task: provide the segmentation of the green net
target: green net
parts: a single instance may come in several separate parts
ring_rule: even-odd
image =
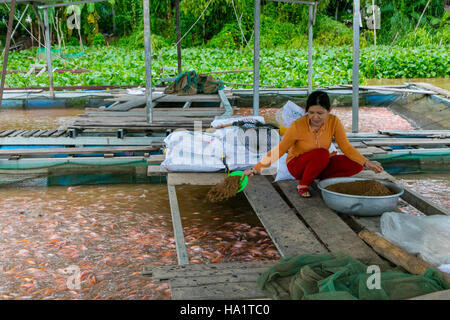
[[[445,282],[439,272],[433,269],[428,269],[424,275],[414,275],[394,270],[380,270],[378,280],[376,274],[371,271],[370,266],[366,265],[358,260],[346,255],[329,255],[305,254],[280,259],[280,262],[263,273],[258,280],[258,286],[268,296],[274,299],[313,300],[392,300],[406,299],[442,290],[450,289],[450,285]]]
[[[372,160],[379,161],[387,172],[391,174],[422,173],[445,172],[450,171],[450,151],[441,150],[437,151],[421,152],[413,152],[409,153],[405,150],[403,151],[395,151],[391,153],[381,154],[376,154],[369,159]]]
[[[29,162],[23,161],[0,160],[0,186],[7,186],[11,185],[20,186],[57,186],[86,185],[103,184],[158,183],[165,182],[165,177],[151,177],[147,176],[147,161],[144,159],[129,160],[123,159],[106,159],[98,160],[85,158],[83,159],[29,159]]]

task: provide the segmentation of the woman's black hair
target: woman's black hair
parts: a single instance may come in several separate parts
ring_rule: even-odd
[[[307,99],[306,108],[306,112],[307,112],[310,106],[319,105],[329,111],[330,109],[330,100],[328,95],[325,91],[316,90],[309,95]]]

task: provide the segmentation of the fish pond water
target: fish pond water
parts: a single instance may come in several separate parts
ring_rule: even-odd
[[[164,265],[177,263],[167,188],[164,183],[113,184],[69,186],[45,186],[32,184],[0,185],[0,299],[170,299],[170,290],[167,283],[154,283],[150,278],[141,274],[143,265]],[[190,263],[213,263],[237,261],[276,260],[281,257],[243,194],[221,203],[211,203],[206,200],[209,187],[179,186],[177,190],[184,232]],[[77,114],[84,113],[82,109],[36,109],[6,109],[1,111],[0,130],[17,129],[56,129],[72,121]],[[444,208],[449,209],[450,173],[397,176],[399,181]],[[360,132],[372,132],[382,129],[408,130],[414,127],[406,119],[383,107],[360,107]],[[341,119],[346,129],[351,131],[351,107],[334,109],[334,113]],[[261,113],[269,121],[275,119],[276,108],[262,108]],[[411,206],[402,204],[401,210],[410,214],[422,214]],[[251,109],[241,108],[237,114],[251,114]]]
[[[34,187],[18,188],[0,187],[0,299],[170,299],[170,292],[167,283],[154,283],[150,277],[141,275],[143,265],[164,265],[177,263],[167,188],[164,184],[140,184],[134,185],[79,186],[38,188]],[[184,232],[190,263],[212,263],[238,261],[270,260],[279,259],[280,255],[242,194],[232,200],[219,204],[204,203],[208,187],[177,187]]]

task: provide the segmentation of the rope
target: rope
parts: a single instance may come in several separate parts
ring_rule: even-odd
[[[237,12],[235,6],[234,0],[232,0],[232,4],[234,11],[237,22],[241,33],[241,35],[243,39],[246,43],[247,47],[249,44],[246,38],[245,37],[244,33],[241,26],[241,21],[238,17]],[[242,19],[242,14],[241,17]]]
[[[185,34],[182,36],[178,42],[177,41],[173,47],[172,45],[172,48],[176,47],[187,35],[198,22],[202,17],[212,1],[213,0],[209,0],[208,4],[206,6],[198,18]]]

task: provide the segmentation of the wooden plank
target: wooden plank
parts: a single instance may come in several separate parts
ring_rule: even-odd
[[[418,82],[420,83],[410,83],[416,86],[424,88],[428,90],[430,90],[438,94],[440,94],[448,98],[450,97],[450,91],[446,90],[442,88],[437,87],[428,83]]]
[[[164,167],[157,165],[149,165],[147,169],[147,176],[166,176],[168,172]]]
[[[175,186],[168,185],[169,200],[170,204],[171,214],[174,233],[175,243],[176,241],[176,247],[178,262],[181,265],[189,263],[189,260],[185,242],[184,236],[180,214],[176,192]]]
[[[157,154],[155,155],[150,155],[149,157],[148,164],[159,164],[164,161],[165,157],[165,155],[163,154]]]
[[[309,227],[313,229],[320,239],[332,253],[342,252],[350,255],[355,258],[363,260],[367,262],[379,264],[383,263],[376,253],[359,238],[349,226],[332,210],[328,208],[321,198],[319,193],[315,190],[311,190],[312,198],[307,199],[299,197],[296,187],[298,182],[297,181],[283,181],[279,181],[278,184],[283,192],[299,213]]]
[[[153,146],[124,146],[122,147],[87,147],[65,148],[46,148],[24,149],[4,149],[0,150],[0,156],[27,155],[39,155],[62,154],[81,154],[104,153],[112,153],[135,152],[146,152],[153,151],[157,148]]]
[[[214,274],[209,276],[185,277],[180,277],[170,280],[170,286],[173,291],[174,288],[193,287],[198,286],[220,284],[224,283],[249,282],[254,282],[256,283],[258,279],[265,270],[260,270],[259,272],[255,271],[248,273],[243,274],[235,273],[237,274],[231,273],[227,275],[218,275]],[[187,300],[190,297],[186,297]]]
[[[450,130],[380,130],[378,131],[382,134],[386,134],[392,136],[397,136],[395,135],[404,136],[424,136],[426,137],[435,136],[450,137]]]
[[[15,132],[17,130],[13,129],[11,130],[7,130],[0,133],[0,137],[5,137]]]
[[[161,110],[157,108],[154,108],[154,114],[157,116],[161,115],[165,115],[191,117],[196,117],[194,116],[203,117],[212,117],[223,114],[226,110],[223,108],[215,108],[216,110],[209,111],[207,110],[196,110],[200,108],[196,108],[195,110],[190,109],[172,108],[168,110]],[[78,115],[78,117],[94,117],[98,116],[107,117],[145,117],[145,112],[131,111],[124,112],[122,111],[109,111],[107,112],[87,112],[83,114]]]
[[[326,250],[300,220],[293,211],[284,201],[265,176],[258,176],[251,177],[247,186],[243,191],[260,220],[277,248],[282,256],[305,254],[323,253],[327,252]]]
[[[15,137],[20,135],[27,131],[28,130],[16,130],[16,131],[9,135],[9,137]]]
[[[393,145],[397,146],[418,145],[446,145],[450,144],[450,139],[432,139],[426,138],[422,139],[412,138],[398,138],[394,139],[380,139],[376,140],[364,141],[367,146],[388,146]]]
[[[48,130],[44,133],[39,136],[41,137],[48,137],[52,135],[53,134],[59,130],[56,129],[52,129],[54,130]]]
[[[190,185],[202,185],[206,186],[215,185],[221,182],[226,178],[227,174],[225,173],[220,173],[200,172],[196,172],[176,173],[170,172],[167,176],[167,185],[181,185],[185,184]]]
[[[400,197],[411,205],[427,215],[434,215],[438,214],[445,215],[450,215],[450,211],[435,204],[425,198],[416,192],[404,186],[404,193]]]
[[[163,280],[174,279],[180,277],[184,277],[209,276],[213,274],[224,275],[234,272],[238,274],[253,272],[253,270],[268,269],[274,265],[279,261],[254,261],[250,262],[228,262],[222,263],[200,264],[174,265],[152,266],[143,266],[143,274],[146,275],[152,276],[153,280]]]
[[[368,86],[359,86],[360,90],[361,89],[371,90],[380,91],[399,92],[404,93],[426,94],[433,94],[436,93],[430,90],[419,90],[399,88],[387,88],[379,87],[375,88]],[[351,85],[340,85],[343,87],[351,87]]]
[[[366,148],[366,146],[363,142],[357,141],[353,141],[355,142],[350,142],[351,145],[356,148]]]
[[[230,103],[223,90],[218,90],[218,94],[220,98],[221,102],[225,109],[226,110],[222,117],[227,117],[232,115],[233,113],[232,107]]]
[[[31,136],[35,137],[39,137],[48,130],[39,130]]]
[[[22,134],[23,137],[29,137],[33,135],[35,133],[39,131],[40,130],[31,130],[29,131],[28,131]]]
[[[417,296],[413,298],[407,299],[410,300],[450,300],[450,289],[448,290],[444,290],[427,294],[425,295]]]
[[[143,106],[146,104],[146,97],[137,97],[133,99],[123,103],[115,104],[112,105],[105,109],[110,110],[127,110],[138,107]]]
[[[81,128],[97,128],[132,129],[146,129],[159,128],[163,129],[183,127],[188,128],[194,128],[194,122],[156,122],[149,124],[144,123],[146,122],[114,122],[94,122],[76,121],[75,123],[69,126],[69,128]],[[202,128],[206,128],[210,126],[211,121],[201,121]]]
[[[265,298],[266,297],[262,291],[258,287],[256,281],[250,282],[224,283],[205,285],[194,287],[173,288],[172,293],[172,300],[183,300],[187,299],[198,300],[224,300],[247,299]]]
[[[369,148],[356,148],[357,151],[362,155],[368,158],[372,157],[373,155],[374,154],[367,149]]]
[[[63,135],[68,131],[66,130],[58,130],[49,136],[54,137],[59,137]]]
[[[186,101],[182,108],[185,109],[186,109],[190,108],[191,104],[191,102],[190,101]]]
[[[388,153],[387,151],[382,149],[383,148],[373,147],[375,146],[370,146],[365,149],[367,153],[368,152],[369,152],[373,154],[384,154]]]

